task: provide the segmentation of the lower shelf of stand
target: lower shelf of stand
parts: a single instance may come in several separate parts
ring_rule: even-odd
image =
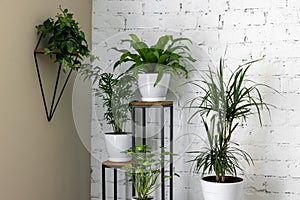
[[[103,164],[102,165],[106,166],[104,167],[113,168],[120,168],[127,165],[131,165],[132,162],[131,161],[125,162],[117,162],[105,161],[101,163]]]
[[[102,200],[106,200],[106,182],[105,169],[108,168],[113,168],[114,175],[112,176],[114,177],[113,180],[113,199],[116,200],[118,199],[118,186],[117,173],[118,169],[119,169],[124,166],[131,165],[131,161],[125,162],[119,162],[103,161],[102,164]]]

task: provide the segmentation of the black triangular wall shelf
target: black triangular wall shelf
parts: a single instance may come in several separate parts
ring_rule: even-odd
[[[41,92],[43,101],[43,103],[47,118],[48,122],[50,122],[53,117],[54,114],[61,98],[64,90],[66,86],[71,74],[73,70],[70,69],[70,70],[67,75],[67,77],[64,83],[63,84],[62,88],[59,93],[58,91],[58,87],[60,76],[60,75],[62,64],[59,64],[53,93],[50,109],[49,110],[49,106],[47,103],[45,96],[45,94],[42,81],[39,67],[37,59],[37,55],[40,54],[44,54],[44,50],[38,48],[39,44],[41,40],[42,36],[40,36],[40,37],[37,44],[35,49],[34,50],[34,56],[37,74],[39,82]]]

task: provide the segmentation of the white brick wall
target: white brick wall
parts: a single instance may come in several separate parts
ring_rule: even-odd
[[[281,92],[283,96],[271,93],[263,94],[269,101],[277,106],[277,110],[272,110],[272,120],[265,116],[263,128],[257,127],[256,121],[249,121],[245,127],[240,129],[236,138],[249,153],[253,155],[255,165],[249,168],[246,173],[245,193],[244,200],[300,200],[300,194],[299,188],[300,182],[300,67],[300,0],[295,0],[93,0],[93,46],[96,53],[110,37],[121,33],[121,38],[126,38],[129,32],[138,33],[146,38],[153,33],[157,36],[169,32],[179,33],[192,39],[196,45],[201,43],[201,55],[205,55],[214,61],[225,55],[228,64],[240,64],[242,61],[265,57],[264,61],[254,66],[250,73],[253,78],[271,85]],[[190,165],[185,162],[190,158],[185,154],[175,163],[176,171],[181,174],[181,178],[175,180],[175,200],[193,200],[202,199],[198,175],[190,174]],[[101,134],[101,126],[97,126],[99,120],[94,117],[92,135],[92,153],[95,158],[92,162],[92,200],[101,200],[100,170],[99,161],[104,160],[106,156],[103,139]],[[179,116],[181,109],[177,107],[175,114],[175,134],[177,139],[175,145],[181,154],[186,149],[180,148],[190,143],[190,149],[199,148],[200,143],[191,136],[181,136],[185,133],[195,130],[202,130],[195,124],[185,125],[186,114]],[[105,64],[111,63],[111,54],[107,52],[99,57],[104,60]],[[191,94],[187,90],[186,94]]]

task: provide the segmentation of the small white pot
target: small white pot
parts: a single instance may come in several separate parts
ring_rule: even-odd
[[[131,147],[132,143],[132,138],[131,134],[125,133],[105,133],[105,141],[106,147],[108,154],[108,160],[112,162],[126,162],[131,160],[131,156],[120,152],[127,150]]]
[[[164,74],[160,82],[154,87],[154,85],[158,75],[157,73],[147,73],[145,74],[138,74],[138,86],[142,97],[142,101],[162,101],[166,100],[166,95],[168,90],[170,79],[170,74]]]
[[[204,200],[240,200],[242,199],[243,179],[239,178],[240,180],[239,182],[229,183],[220,183],[212,182],[201,179],[202,192],[203,194]]]

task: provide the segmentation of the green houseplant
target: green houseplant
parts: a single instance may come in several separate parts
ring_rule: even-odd
[[[90,56],[88,47],[84,32],[80,28],[78,22],[73,19],[73,14],[69,13],[67,8],[63,10],[60,5],[60,13],[57,14],[55,20],[51,18],[46,19],[43,23],[36,26],[37,32],[40,36],[37,44],[34,50],[34,56],[39,83],[47,119],[50,122],[52,118],[60,100],[71,74],[74,70],[78,70],[81,66],[84,58]],[[47,105],[47,101],[45,97],[45,93],[42,82],[37,56],[39,54],[45,54],[50,56],[50,58],[55,57],[54,63],[58,63],[58,69],[57,76],[54,87],[53,96],[51,103],[51,106]],[[64,73],[68,72],[64,81],[60,80],[61,74],[60,76],[61,68]],[[47,47],[43,49],[38,49],[42,40],[48,43],[43,45]],[[58,86],[61,81],[62,83],[62,87],[59,92]]]
[[[248,153],[240,148],[238,143],[232,141],[232,136],[237,130],[238,125],[243,121],[247,120],[249,116],[254,115],[258,117],[259,124],[262,125],[261,116],[263,109],[269,110],[270,105],[263,100],[260,88],[263,87],[271,88],[267,85],[248,80],[246,77],[247,72],[254,61],[244,64],[231,73],[228,81],[224,81],[224,60],[220,59],[219,67],[216,72],[209,69],[204,79],[200,83],[192,82],[199,90],[199,95],[190,102],[190,108],[196,109],[191,118],[200,115],[207,135],[207,146],[198,151],[189,152],[196,154],[195,158],[190,161],[195,163],[195,172],[202,172],[202,175],[214,173],[216,175],[210,176],[206,176],[202,178],[202,182],[203,193],[205,200],[240,200],[242,178],[236,177],[238,170],[243,171],[241,160],[245,161],[249,164],[253,163],[252,159]],[[238,189],[236,194],[229,193],[236,187]],[[215,190],[224,193],[216,194]]]
[[[131,63],[125,73],[132,72],[133,76],[138,78],[138,84],[143,100],[155,101],[156,100],[164,100],[166,95],[170,77],[170,73],[177,76],[187,78],[188,74],[187,63],[195,61],[190,54],[190,50],[187,46],[180,43],[186,41],[191,43],[191,40],[184,38],[178,38],[174,39],[172,35],[167,35],[161,36],[155,44],[151,46],[148,45],[134,34],[130,34],[130,39],[122,40],[122,42],[128,42],[130,45],[129,49],[122,49],[112,48],[121,53],[120,57],[114,64],[113,68],[115,69],[125,63]]]
[[[129,87],[130,86],[126,84],[129,76],[121,77],[114,77],[114,75],[110,73],[102,73],[98,81],[98,88],[96,94],[96,96],[100,97],[103,101],[103,107],[106,107],[106,112],[104,113],[104,117],[107,123],[111,125],[114,132],[116,133],[120,133],[124,132],[126,122],[128,119],[129,108],[129,104],[124,101],[131,97],[131,92]]]
[[[105,134],[106,148],[109,156],[108,160],[114,162],[124,162],[128,161],[132,158],[121,153],[121,152],[127,149],[131,146],[131,135],[125,131],[126,123],[129,118],[129,105],[128,100],[132,95],[131,87],[132,77],[128,75],[120,76],[115,77],[113,73],[101,73],[101,67],[93,67],[93,65],[87,64],[82,66],[80,70],[80,74],[86,79],[92,79],[94,83],[96,83],[98,87],[95,90],[95,96],[99,97],[102,101],[105,111],[103,115],[106,122],[112,127],[112,132],[106,132]]]
[[[50,55],[51,58],[55,54],[55,63],[64,64],[63,71],[66,72],[68,67],[73,70],[78,70],[80,67],[84,58],[89,56],[90,52],[88,46],[84,33],[79,26],[79,23],[73,18],[73,14],[69,13],[68,9],[62,9],[60,5],[60,13],[57,14],[55,20],[51,18],[46,19],[42,24],[36,26],[37,32],[42,36],[40,37],[48,39],[48,47],[44,48],[44,54]]]
[[[151,148],[146,145],[137,145],[125,151],[122,153],[132,156],[132,165],[127,165],[121,168],[126,171],[126,175],[133,184],[137,194],[137,197],[133,197],[133,200],[149,200],[154,198],[149,196],[159,185],[157,184],[157,180],[161,173],[161,167],[162,163],[167,164],[165,157],[171,155],[171,153],[166,151],[162,153],[155,153],[151,152]],[[170,176],[166,176],[165,174],[164,178],[167,179],[172,177]]]

